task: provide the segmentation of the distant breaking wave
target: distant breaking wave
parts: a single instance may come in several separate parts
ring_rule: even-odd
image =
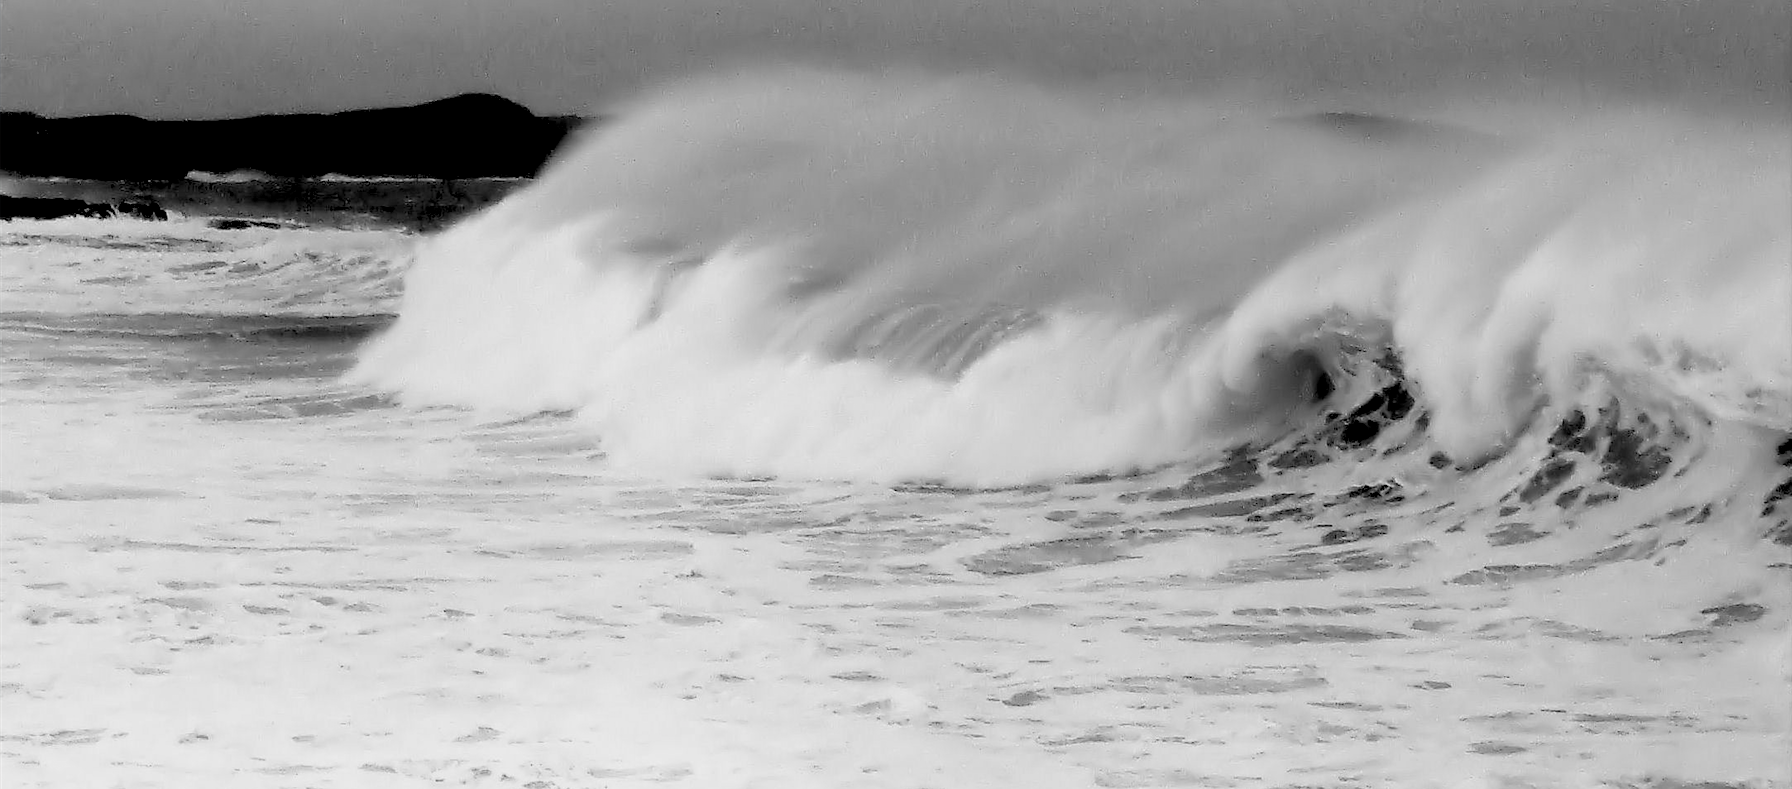
[[[328,183],[400,183],[430,180],[422,177],[381,176],[353,176],[336,173],[330,173],[319,177],[318,181]]]
[[[415,404],[449,404],[499,412],[578,411],[618,462],[682,472],[996,484],[1143,469],[1294,435],[1319,435],[1390,390],[1415,400],[1426,442],[1449,462],[1470,467],[1586,414],[1655,414],[1675,425],[1712,424],[1770,446],[1792,430],[1792,173],[1784,118],[1690,117],[1666,110],[1533,114],[1520,131],[1335,113],[1290,115],[1193,100],[1107,96],[999,80],[781,71],[691,82],[650,95],[565,152],[534,185],[425,243],[406,279],[400,319],[367,347],[353,376]]]
[[[274,176],[264,172],[254,170],[240,169],[221,174],[197,170],[189,172],[186,176],[186,180],[199,183],[248,183],[270,181],[277,180]]]

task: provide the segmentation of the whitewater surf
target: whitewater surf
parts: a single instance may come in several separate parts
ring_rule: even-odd
[[[1786,125],[1774,118],[1695,119],[1635,112],[1510,135],[1344,113],[1271,117],[1194,101],[1108,99],[990,79],[781,72],[682,85],[642,101],[558,159],[524,194],[430,242],[409,278],[398,324],[369,348],[354,377],[411,401],[510,411],[578,410],[620,462],[669,466],[690,473],[1015,484],[1081,473],[1122,472],[1205,456],[1244,436],[1264,438],[1324,422],[1324,410],[1352,407],[1350,344],[1388,350],[1429,415],[1426,435],[1459,466],[1502,454],[1526,427],[1562,414],[1596,381],[1620,385],[1635,401],[1685,403],[1706,419],[1755,427],[1768,447],[1792,426],[1792,327]]]
[[[1014,786],[1787,787],[1792,712],[1792,126],[1782,114],[1636,104],[1376,115],[1266,101],[915,72],[759,69],[648,90],[562,150],[538,179],[438,234],[280,226],[223,233],[198,221],[57,220],[4,226],[6,375],[8,540],[42,559],[10,570],[8,607],[39,657],[75,640],[93,651],[62,672],[9,666],[7,756],[33,780],[137,776],[135,764],[198,780],[437,781],[467,785]],[[222,681],[251,701],[197,703],[172,748],[159,708]],[[339,705],[286,716],[281,705],[328,687]]]

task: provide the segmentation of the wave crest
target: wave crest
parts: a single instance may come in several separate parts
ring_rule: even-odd
[[[1792,184],[1782,122],[1628,113],[1520,133],[1342,114],[1291,117],[1184,99],[1097,96],[997,80],[783,71],[693,82],[652,95],[560,156],[538,183],[425,244],[408,276],[400,320],[366,350],[355,376],[408,400],[505,411],[578,410],[596,426],[613,458],[689,472],[887,479],[929,477],[981,485],[1154,465],[1293,430],[1319,419],[1339,373],[1341,340],[1396,349],[1439,448],[1465,462],[1504,452],[1545,401],[1572,402],[1594,376],[1618,377],[1730,421],[1792,431],[1792,311],[1786,310]]]

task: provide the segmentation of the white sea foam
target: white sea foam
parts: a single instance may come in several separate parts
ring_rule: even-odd
[[[241,315],[348,315],[386,312],[396,308],[398,279],[409,264],[414,237],[393,231],[284,227],[222,231],[209,227],[203,218],[179,218],[162,223],[117,219],[67,218],[52,220],[16,220],[6,224],[7,243],[0,247],[0,304],[5,309],[64,315],[170,313]]]
[[[1772,124],[1656,113],[1616,128],[1596,119],[1465,129],[1343,116],[1282,120],[1215,106],[1092,97],[977,81],[785,73],[690,86],[651,97],[510,200],[439,235],[77,219],[0,226],[0,534],[11,568],[1,579],[0,764],[20,786],[187,785],[942,786],[1362,785],[1555,789],[1791,786],[1792,685],[1786,372],[1784,139]],[[342,381],[360,335],[402,308],[396,328],[362,349],[355,374],[416,409]],[[1160,468],[997,489],[965,488],[1159,464]]]
[[[710,472],[1007,482],[1164,462],[1300,415],[1319,369],[1326,330],[1385,336],[1402,354],[1443,449],[1468,460],[1501,450],[1547,396],[1567,401],[1592,372],[1622,376],[1764,428],[1792,430],[1792,318],[1786,308],[1792,188],[1780,121],[1698,120],[1653,113],[1507,134],[1358,116],[1266,117],[1190,102],[1108,100],[980,79],[937,80],[791,72],[685,85],[649,99],[569,152],[537,183],[429,244],[409,277],[401,321],[368,351],[356,377],[418,401],[501,410],[582,409],[620,454]],[[1032,314],[1035,323],[993,336],[975,324],[989,314]],[[915,330],[875,330],[918,308],[947,316]],[[886,362],[899,357],[964,359],[952,369],[914,370]]]

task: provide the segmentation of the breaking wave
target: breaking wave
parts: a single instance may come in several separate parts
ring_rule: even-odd
[[[1605,425],[1586,458],[1628,453],[1614,484],[1683,467],[1711,434],[1734,437],[1762,469],[1792,426],[1792,160],[1784,117],[1689,117],[1664,108],[1609,110],[1598,115],[1534,112],[1509,125],[1254,109],[1230,102],[1069,91],[1001,79],[781,70],[689,82],[650,94],[564,151],[535,184],[420,245],[395,324],[366,347],[353,377],[411,402],[509,413],[574,411],[600,435],[613,462],[674,472],[1005,485],[1222,458],[1235,447],[1317,442],[1402,397],[1431,467],[1472,468],[1584,425]]]

